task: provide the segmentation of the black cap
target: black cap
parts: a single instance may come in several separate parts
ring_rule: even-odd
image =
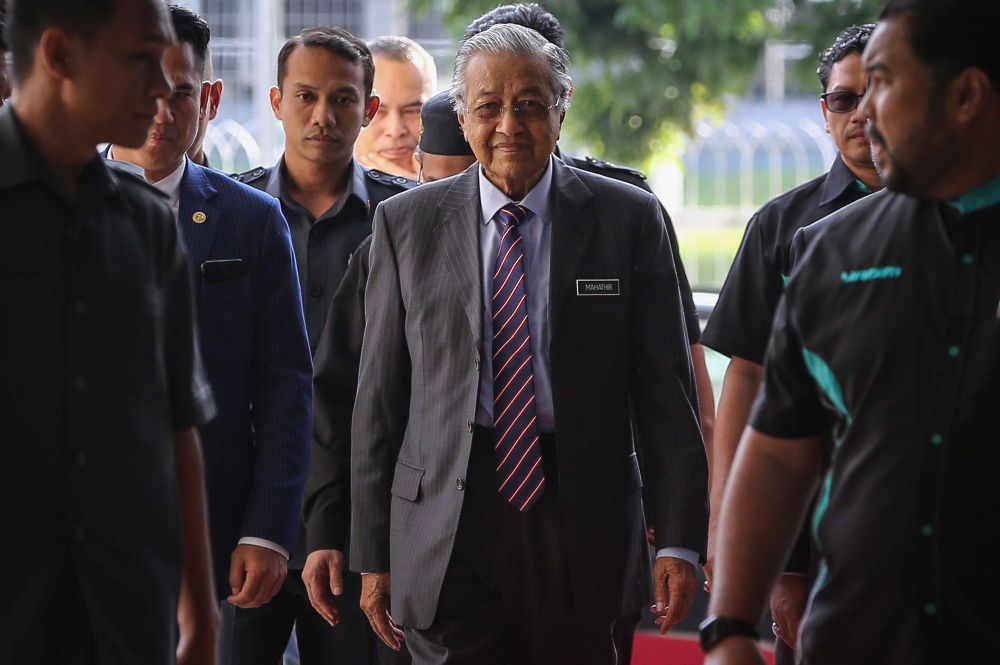
[[[472,149],[466,141],[454,110],[450,91],[444,91],[433,96],[424,103],[421,109],[421,133],[419,143],[419,149],[425,153],[449,156],[474,156]]]

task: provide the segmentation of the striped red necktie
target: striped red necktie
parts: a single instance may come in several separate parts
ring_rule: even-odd
[[[502,234],[496,260],[492,289],[494,420],[498,487],[500,494],[520,511],[528,510],[544,492],[545,482],[535,408],[535,393],[525,285],[523,242],[518,227],[528,213],[527,208],[509,202],[496,215]]]

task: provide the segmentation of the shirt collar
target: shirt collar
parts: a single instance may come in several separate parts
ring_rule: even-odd
[[[550,155],[546,169],[539,181],[519,203],[546,223],[550,221],[550,192],[552,187],[553,159]],[[499,209],[510,202],[510,198],[489,181],[480,165],[478,172],[479,176],[479,189],[481,205],[482,222],[485,226],[490,223]]]
[[[960,214],[967,214],[993,206],[1000,203],[1000,176],[997,176],[985,184],[959,197],[948,201],[948,205],[955,209]]]
[[[838,154],[825,179],[822,190],[820,205],[825,206],[842,196],[847,189],[853,187],[863,194],[871,193],[871,189],[864,185],[844,163],[842,156]]]
[[[354,197],[367,207],[369,201],[366,178],[364,170],[353,158],[348,167],[351,172],[345,192],[331,208],[324,213],[323,217],[335,216],[340,213],[349,198]],[[283,154],[271,172],[264,191],[288,205],[300,207],[289,193],[287,182],[288,176]]]
[[[4,156],[0,163],[0,187],[13,186],[40,179],[44,170],[39,156],[25,137],[11,105],[6,103],[0,110],[0,144],[4,149]]]
[[[4,149],[4,155],[0,163],[0,188],[14,186],[34,181],[40,181],[59,196],[65,199],[66,195],[62,187],[54,180],[39,154],[27,137],[17,118],[12,105],[8,103],[0,108],[0,144]],[[81,200],[94,200],[117,192],[117,181],[115,175],[107,168],[100,154],[95,151],[92,159],[85,165],[80,174],[81,181]]]
[[[187,165],[188,158],[185,156],[178,167],[168,175],[156,182],[150,182],[151,185],[163,193],[167,196],[171,207],[175,208],[179,205],[180,190],[181,184]]]

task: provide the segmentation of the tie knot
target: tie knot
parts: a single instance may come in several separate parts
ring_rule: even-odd
[[[498,220],[505,226],[513,224],[515,227],[520,225],[524,221],[529,211],[524,206],[511,202],[500,208],[497,214]]]

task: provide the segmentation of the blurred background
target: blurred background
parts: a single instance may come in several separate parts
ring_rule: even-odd
[[[880,0],[552,0],[540,3],[562,21],[572,62],[575,90],[560,144],[569,154],[588,154],[644,171],[675,222],[686,271],[707,317],[738,247],[748,218],[763,202],[829,169],[836,151],[825,130],[818,98],[821,90],[815,73],[818,55],[848,25],[875,20]],[[205,148],[213,164],[231,173],[273,163],[281,150],[281,129],[268,108],[267,91],[274,83],[276,54],[283,40],[308,26],[336,24],[367,40],[383,35],[406,35],[416,40],[436,58],[440,89],[448,88],[457,42],[469,22],[500,3],[493,0],[180,0],[206,18],[213,29],[212,46],[215,77],[225,79],[225,92],[219,117],[210,127]],[[726,360],[710,353],[709,362],[718,395]]]

